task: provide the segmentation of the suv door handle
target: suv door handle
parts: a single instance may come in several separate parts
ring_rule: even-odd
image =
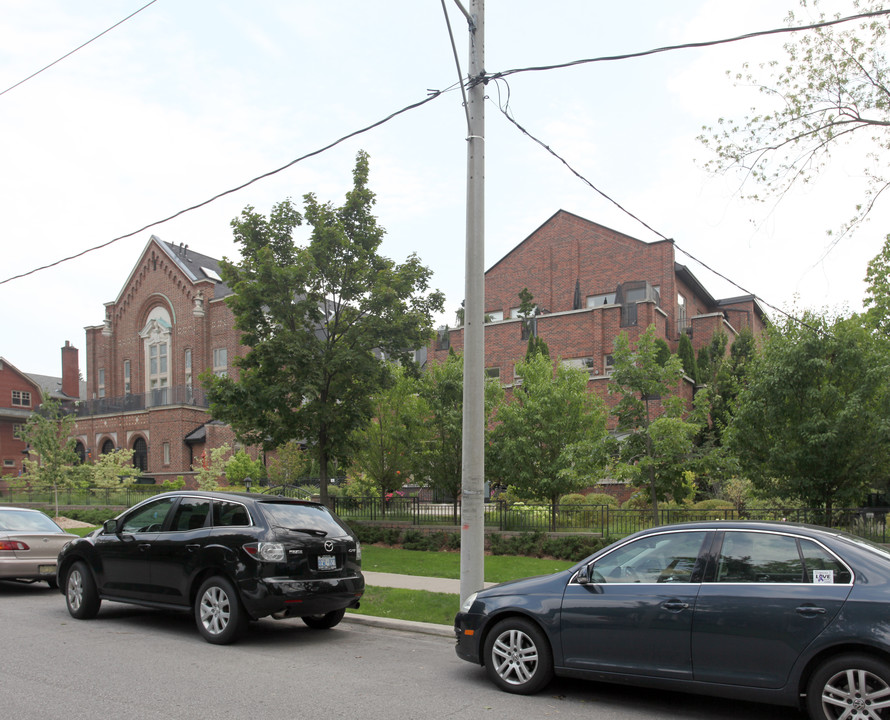
[[[151,547],[151,543],[140,543],[136,546],[140,552],[145,552],[149,551]]]
[[[186,545],[186,549],[190,552],[195,552],[199,550],[200,549],[200,545],[196,543],[192,543],[194,544],[188,544]]]

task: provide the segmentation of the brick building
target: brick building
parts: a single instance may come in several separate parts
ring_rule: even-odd
[[[191,475],[191,465],[200,463],[204,452],[226,443],[234,446],[234,436],[229,426],[213,421],[198,376],[207,369],[217,374],[232,374],[232,360],[243,351],[232,313],[223,300],[233,292],[220,278],[218,260],[192,251],[187,246],[168,243],[153,235],[115,300],[106,304],[104,323],[86,328],[86,399],[79,404],[75,429],[78,453],[98,455],[120,447],[134,450],[133,463],[156,482]]]
[[[531,323],[533,331],[547,343],[552,357],[589,370],[591,387],[606,400],[614,339],[625,330],[632,344],[649,325],[655,325],[657,334],[675,353],[682,333],[688,334],[696,351],[708,344],[715,331],[722,330],[729,337],[729,346],[742,328],[749,326],[757,337],[764,328],[765,314],[754,296],[715,300],[686,267],[676,262],[672,241],[646,243],[567,212],[560,210],[485,272],[485,358],[486,372],[509,387],[522,381],[515,375],[514,364],[524,358],[529,330],[519,316],[519,293],[526,287],[532,293],[537,312]],[[443,328],[428,353],[431,362],[444,361],[450,346],[459,352],[463,346],[463,330]],[[693,388],[690,380],[680,391],[691,400]]]
[[[47,376],[23,372],[0,356],[0,476],[18,475],[22,471],[27,449],[26,443],[17,437],[18,432],[40,405],[44,394],[58,400],[64,405],[73,406],[80,398],[85,390],[79,381],[78,350],[67,342],[62,349],[62,377]]]

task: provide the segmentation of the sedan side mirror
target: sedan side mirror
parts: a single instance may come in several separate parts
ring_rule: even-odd
[[[577,574],[576,579],[577,583],[581,585],[585,585],[590,584],[593,570],[593,563],[589,563],[580,569]]]

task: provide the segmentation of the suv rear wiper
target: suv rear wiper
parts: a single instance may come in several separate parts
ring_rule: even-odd
[[[289,531],[303,533],[311,535],[317,537],[327,537],[327,531],[311,528],[296,528],[281,526],[274,526],[278,528]]]

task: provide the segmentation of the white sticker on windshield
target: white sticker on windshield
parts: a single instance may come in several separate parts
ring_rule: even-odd
[[[813,584],[834,584],[834,570],[813,570]]]

